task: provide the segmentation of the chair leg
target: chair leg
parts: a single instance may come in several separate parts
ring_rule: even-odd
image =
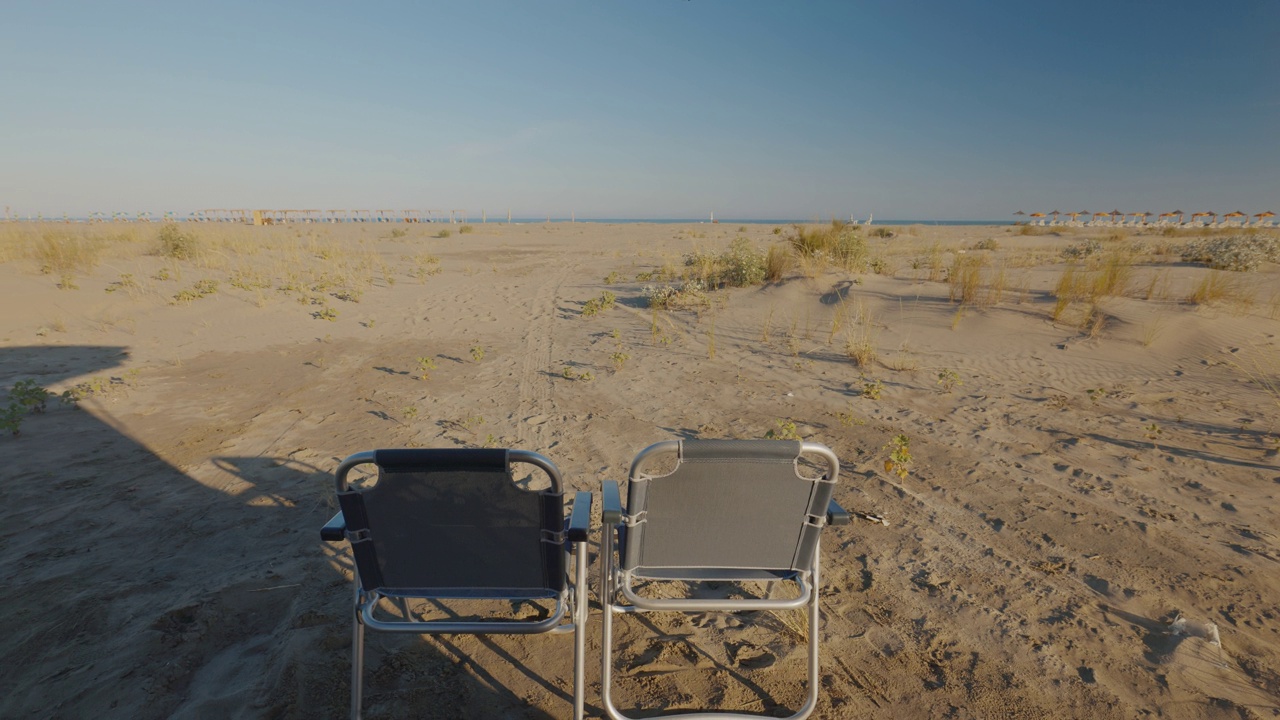
[[[587,588],[589,580],[587,573],[587,543],[575,543],[576,565],[575,578],[574,659],[574,720],[581,720],[584,716],[585,652],[586,632],[589,615]]]
[[[362,688],[363,662],[364,656],[364,627],[360,613],[362,595],[358,577],[355,582],[352,646],[351,703],[350,716],[352,720],[361,720]]]
[[[614,538],[615,528],[606,526],[601,531],[600,583],[598,591],[602,608],[601,667],[601,701],[606,714],[610,718],[617,720],[625,718],[613,704],[611,696],[613,604],[614,600],[613,578],[614,566]]]

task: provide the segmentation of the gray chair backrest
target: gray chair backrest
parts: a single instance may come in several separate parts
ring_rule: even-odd
[[[713,568],[786,571],[809,570],[836,477],[808,479],[799,475],[800,442],[790,441],[752,440],[684,440],[678,444],[678,464],[674,470],[660,477],[646,474],[644,468],[665,453],[641,453],[632,468],[628,489],[628,528],[623,568],[644,570],[670,568],[701,569]]]
[[[349,489],[339,495],[363,589],[423,597],[551,597],[565,587],[563,536],[563,498],[556,478],[551,491],[535,492],[523,490],[513,483],[507,450],[379,450],[374,457],[380,473],[376,485],[362,492]]]

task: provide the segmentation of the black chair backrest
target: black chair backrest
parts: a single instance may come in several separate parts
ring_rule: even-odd
[[[525,491],[514,484],[507,450],[426,449],[422,450],[379,450],[374,454],[380,477],[369,490],[338,493],[363,588],[367,591],[378,589],[384,594],[423,597],[551,597],[565,588],[563,531],[564,525],[563,497],[555,477],[550,491]]]

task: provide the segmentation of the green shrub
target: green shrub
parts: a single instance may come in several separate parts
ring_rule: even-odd
[[[184,233],[176,223],[166,223],[160,230],[158,237],[159,243],[159,253],[163,256],[181,260],[190,259],[195,256],[198,249],[198,238],[192,233]]]
[[[693,268],[692,274],[707,287],[713,288],[726,286],[741,287],[763,283],[767,274],[765,253],[757,249],[745,238],[737,238],[721,255],[714,255],[698,252],[690,253],[684,257],[685,266]]]

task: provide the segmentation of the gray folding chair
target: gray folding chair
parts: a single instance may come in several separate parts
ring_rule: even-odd
[[[551,460],[530,451],[493,449],[408,449],[361,452],[346,458],[335,472],[340,511],[321,531],[324,541],[349,541],[356,569],[354,603],[351,718],[358,720],[361,714],[364,629],[417,634],[495,634],[574,633],[574,719],[583,718],[585,628],[587,617],[586,544],[592,501],[591,492],[577,492],[569,522],[565,521],[561,474]],[[410,613],[409,599],[544,601],[555,603],[547,618],[531,620],[487,616],[477,620],[425,620]],[[550,489],[537,492],[522,489],[513,482],[512,463],[524,463],[540,469],[550,480]],[[365,464],[376,464],[379,478],[371,488],[359,492],[346,480],[353,468]],[[577,562],[573,578],[567,577],[570,553]],[[399,610],[398,616],[390,612],[389,603]]]
[[[764,440],[689,440],[660,442],[641,451],[630,467],[627,508],[622,507],[618,483],[604,482],[601,596],[603,608],[602,701],[609,718],[629,720],[613,703],[611,696],[613,614],[650,611],[723,612],[808,608],[808,691],[806,703],[789,718],[800,720],[809,716],[817,704],[819,682],[818,639],[819,536],[824,525],[849,523],[849,515],[830,498],[839,473],[839,459],[823,444]],[[795,582],[799,592],[795,598],[775,599],[770,596],[727,599],[700,599],[693,591],[682,597],[651,597],[636,589],[639,581],[681,580],[688,589],[709,581]],[[730,712],[679,713],[679,718],[756,718],[760,716]],[[801,455],[818,459],[824,470],[815,478],[801,473]],[[650,470],[674,462],[676,468],[658,476]]]

